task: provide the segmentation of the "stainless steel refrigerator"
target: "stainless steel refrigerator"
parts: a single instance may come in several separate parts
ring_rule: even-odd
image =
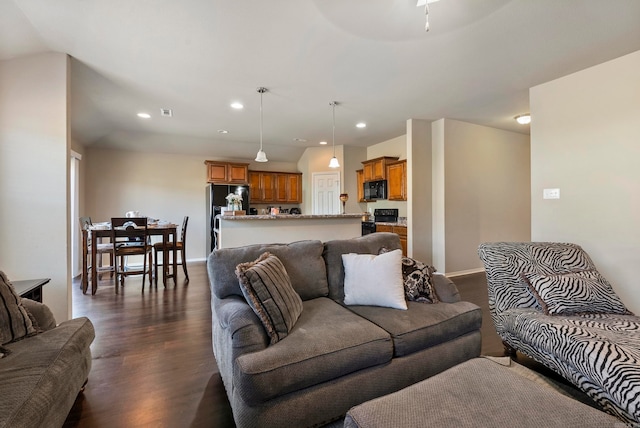
[[[240,195],[242,198],[242,210],[249,212],[249,185],[224,185],[208,184],[206,190],[206,206],[207,212],[206,216],[207,222],[206,248],[207,254],[216,248],[217,230],[220,222],[214,217],[221,213],[221,208],[227,206],[227,202],[226,197],[231,193]]]

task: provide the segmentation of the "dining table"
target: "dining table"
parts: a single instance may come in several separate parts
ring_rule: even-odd
[[[168,245],[177,240],[177,225],[172,223],[162,222],[147,224],[147,234],[150,236],[160,236],[164,251],[162,251],[163,259],[162,269],[163,275],[163,284],[166,288],[168,278],[173,278],[174,284],[177,284],[176,278],[177,266],[177,245]],[[82,262],[82,279],[81,283],[83,295],[87,293],[89,284],[88,271],[88,248],[89,236],[91,237],[90,242],[97,243],[101,238],[111,238],[111,225],[103,223],[91,226],[87,229],[82,230],[83,259]],[[98,281],[97,258],[96,245],[91,245],[91,294],[95,296]],[[169,256],[170,250],[172,253],[172,271],[169,273]]]

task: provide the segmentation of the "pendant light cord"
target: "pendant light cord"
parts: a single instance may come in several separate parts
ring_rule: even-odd
[[[332,107],[332,133],[333,143],[332,141],[333,149],[333,156],[330,161],[329,163],[329,167],[332,168],[338,168],[340,167],[338,159],[336,158],[335,151],[335,108],[338,103],[337,101],[333,101],[329,103]]]
[[[333,121],[333,133],[332,137],[333,143],[333,156],[335,159],[335,109],[336,101],[332,102]]]
[[[256,156],[256,162],[267,162],[268,160],[263,150],[263,93],[267,92],[267,89],[264,87],[258,87],[256,92],[260,93],[260,148]]]
[[[260,95],[260,151],[264,150],[263,149],[263,94],[264,90],[259,89]]]
[[[425,2],[425,20],[426,18],[425,27],[425,31],[428,32],[429,32],[430,28],[429,19],[429,7],[428,0],[426,4]]]

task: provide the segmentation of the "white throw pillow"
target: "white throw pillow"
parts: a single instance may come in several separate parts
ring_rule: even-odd
[[[344,284],[345,297],[343,302],[347,305],[366,305],[388,307],[407,310],[407,305],[405,300],[402,270],[402,253],[399,249],[378,255],[366,254],[357,254],[351,253],[342,255],[342,259],[345,273]]]

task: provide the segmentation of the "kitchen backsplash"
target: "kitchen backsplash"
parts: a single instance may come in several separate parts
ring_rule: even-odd
[[[366,211],[372,214],[375,209],[390,208],[398,208],[398,217],[407,217],[407,201],[397,201],[381,200],[376,201],[378,202],[366,203]],[[364,203],[360,205],[365,205]]]

